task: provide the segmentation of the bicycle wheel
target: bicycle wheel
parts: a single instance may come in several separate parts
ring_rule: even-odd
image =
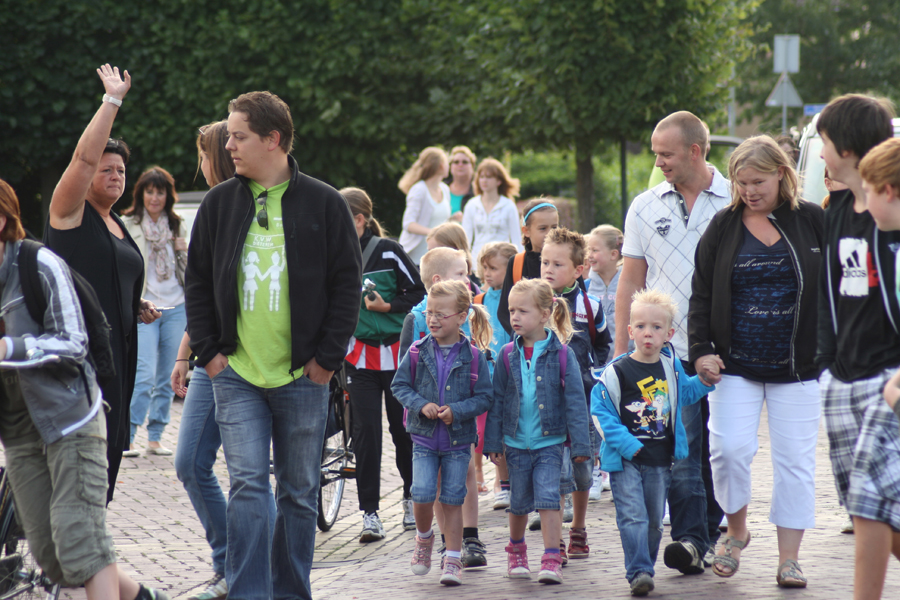
[[[0,468],[2,475],[0,482],[0,555],[0,600],[5,600],[13,598],[58,600],[60,592],[60,586],[44,576],[42,571],[31,552],[23,531],[16,518],[15,504],[6,476],[5,469]]]
[[[332,381],[329,403],[329,421],[323,446],[321,466],[320,485],[318,497],[318,508],[317,525],[321,531],[329,531],[334,524],[338,516],[345,487],[345,478],[353,477],[354,471],[351,466],[352,455],[348,447],[348,424],[347,413],[349,402],[341,382],[340,375],[336,374]]]

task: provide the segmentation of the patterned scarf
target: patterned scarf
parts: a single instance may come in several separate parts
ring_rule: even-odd
[[[157,281],[167,281],[173,274],[173,265],[169,263],[166,249],[168,244],[172,243],[173,235],[170,229],[167,214],[161,214],[156,223],[146,214],[141,221],[141,227],[145,237],[150,245],[150,253],[149,260],[155,261]]]

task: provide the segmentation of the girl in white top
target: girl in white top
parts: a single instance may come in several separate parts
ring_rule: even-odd
[[[418,158],[401,179],[398,186],[407,195],[406,206],[402,220],[402,231],[399,241],[405,251],[417,265],[427,250],[426,237],[433,228],[448,220],[450,216],[450,189],[442,180],[449,175],[449,160],[444,150],[436,147],[428,147],[421,152]]]
[[[514,244],[518,251],[522,251],[520,228],[520,219],[517,208],[513,200],[519,194],[520,184],[519,180],[511,177],[502,163],[494,158],[486,158],[479,165],[475,174],[474,191],[478,195],[470,200],[465,206],[462,224],[467,236],[472,253],[477,256],[483,245],[492,242],[506,242]]]

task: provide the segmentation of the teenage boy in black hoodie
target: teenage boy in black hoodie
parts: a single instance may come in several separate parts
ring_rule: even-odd
[[[869,212],[857,165],[870,149],[893,135],[891,107],[883,101],[860,95],[845,95],[830,102],[820,116],[816,127],[824,142],[822,155],[832,179],[846,184],[850,189],[832,192],[825,216],[825,253],[820,282],[817,365],[822,369],[819,381],[830,447],[830,455],[839,497],[853,519],[856,537],[855,599],[880,598],[891,548],[900,553],[900,503],[897,492],[900,487],[900,437],[897,417],[884,401],[882,389],[900,363],[900,313],[895,295],[895,254],[900,242],[900,232],[880,232]]]

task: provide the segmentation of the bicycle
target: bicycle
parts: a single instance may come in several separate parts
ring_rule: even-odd
[[[319,529],[324,532],[329,531],[337,520],[347,479],[354,479],[356,474],[355,459],[351,448],[350,431],[350,407],[344,368],[333,375],[330,384],[328,419],[322,453],[317,523]]]
[[[60,585],[56,584],[45,575],[32,554],[23,530],[17,518],[14,498],[5,467],[0,467],[0,600],[8,600],[14,598],[45,598],[49,600],[58,600],[60,593]],[[34,349],[29,352],[27,361],[0,361],[0,368],[9,369],[19,369],[36,368],[59,362],[59,357],[55,355],[47,355]]]

